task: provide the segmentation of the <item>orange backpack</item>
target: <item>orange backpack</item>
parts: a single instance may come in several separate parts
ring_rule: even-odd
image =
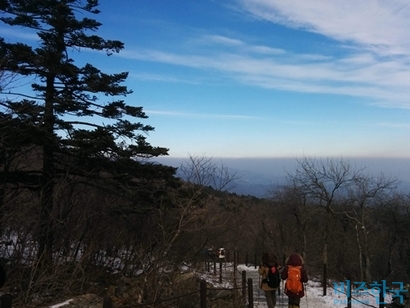
[[[297,294],[302,291],[301,272],[301,266],[294,266],[288,265],[288,275],[285,286],[287,290],[295,294]]]

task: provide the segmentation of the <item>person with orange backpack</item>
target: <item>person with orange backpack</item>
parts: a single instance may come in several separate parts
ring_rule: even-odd
[[[305,283],[308,281],[308,277],[304,261],[301,255],[297,253],[293,253],[288,257],[286,261],[286,265],[281,274],[282,280],[286,280],[285,285],[285,293],[288,297],[288,308],[296,308],[300,306],[300,299],[305,296],[305,291],[303,283]]]

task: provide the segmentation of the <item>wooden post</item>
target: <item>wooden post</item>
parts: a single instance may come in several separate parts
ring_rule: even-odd
[[[252,278],[249,278],[248,281],[248,308],[252,308],[254,307],[253,296],[253,285]]]
[[[0,307],[3,308],[12,308],[12,295],[8,294],[4,294],[0,296]]]
[[[236,250],[234,253],[234,265],[233,269],[234,281],[236,284],[236,280],[237,274],[236,275],[237,269],[237,263],[236,254]]]
[[[352,308],[352,288],[351,281],[349,278],[347,285],[347,291],[346,289],[347,295],[347,308]]]
[[[327,266],[328,262],[327,253],[327,235],[324,231],[324,240],[323,259],[323,281],[322,279],[323,287],[323,296],[326,296],[327,294]]]
[[[222,283],[222,260],[220,260],[219,265],[219,282]]]
[[[245,265],[248,266],[248,253],[246,250],[245,257]]]
[[[206,282],[203,278],[200,282],[200,307],[202,308],[206,308],[206,292],[207,294],[206,286]]]
[[[103,300],[103,308],[112,308],[112,301],[111,297],[104,297]]]
[[[216,270],[217,272],[216,267],[216,261],[214,261],[213,264],[214,269],[213,274],[215,277],[216,275]]]
[[[242,272],[242,296],[245,303],[246,301],[246,272],[244,269]]]
[[[257,261],[257,255],[255,252],[254,259],[254,267],[256,270],[258,262]]]
[[[327,294],[327,265],[325,262],[323,265],[323,278],[322,282],[323,286],[323,296],[326,296]]]
[[[385,307],[384,302],[384,294],[382,289],[381,287],[379,294],[379,308],[383,308]]]

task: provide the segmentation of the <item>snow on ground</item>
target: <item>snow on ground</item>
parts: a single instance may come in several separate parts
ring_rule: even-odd
[[[306,285],[306,296],[301,299],[301,308],[343,308],[347,307],[347,297],[345,293],[341,292],[341,288],[328,287],[326,291],[326,296],[323,296],[323,289],[318,281],[309,281]],[[252,278],[253,282],[254,298],[254,308],[268,308],[264,299],[264,294],[259,287],[259,275],[255,266],[238,265],[237,270],[239,272],[246,271],[247,278]],[[377,308],[379,307],[378,296],[378,290],[374,289],[364,293],[359,296],[355,296],[352,302],[352,308],[367,308],[372,307]],[[278,298],[277,307],[287,307],[287,297],[282,291]],[[65,302],[48,307],[51,308],[56,308],[63,307],[69,304],[70,300]],[[230,288],[229,283],[225,282],[223,284],[219,284],[219,282],[213,281],[216,286]],[[391,299],[391,295],[387,294],[386,295],[385,303],[390,303]],[[203,277],[209,279],[210,276],[205,276]],[[229,270],[229,266],[224,268]]]
[[[62,303],[57,304],[49,307],[50,308],[57,308],[62,307],[68,305],[69,305],[71,300],[68,300]]]
[[[326,296],[323,296],[323,289],[320,284],[320,282],[314,281],[309,281],[306,285],[306,296],[301,299],[300,308],[343,308],[347,307],[347,297],[345,293],[341,292],[341,288],[328,287],[326,290]],[[239,265],[237,270],[241,271],[245,270],[248,277],[252,278],[254,282],[253,284],[254,288],[254,298],[258,300],[254,300],[255,307],[262,308],[267,308],[266,302],[264,300],[264,293],[259,288],[259,275],[254,266]],[[378,297],[380,292],[376,289],[373,289],[358,296],[354,296],[352,303],[352,308],[367,308],[371,307],[378,308],[379,304]],[[287,307],[287,296],[281,292],[281,294],[277,299],[277,307]],[[391,303],[391,296],[386,293],[385,303]],[[338,286],[342,286],[339,283]]]

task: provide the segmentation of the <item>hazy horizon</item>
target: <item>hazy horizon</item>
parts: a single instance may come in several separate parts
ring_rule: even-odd
[[[297,160],[302,160],[305,158],[292,158],[288,157],[278,158],[223,158],[200,156],[195,157],[205,157],[211,159],[213,164],[222,164],[239,177],[241,177],[241,181],[252,181],[252,185],[261,185],[260,190],[257,196],[261,196],[262,190],[266,186],[272,185],[285,184],[288,173],[292,174],[295,171],[298,164]],[[325,157],[323,158],[311,158],[318,161],[330,159],[336,162],[342,160],[357,169],[363,169],[363,173],[373,176],[377,176],[383,174],[386,178],[397,179],[399,182],[398,189],[406,191],[410,191],[410,158],[397,158],[353,157]],[[185,158],[163,157],[154,159],[161,163],[175,167],[179,167],[183,161],[189,161],[189,155]]]

